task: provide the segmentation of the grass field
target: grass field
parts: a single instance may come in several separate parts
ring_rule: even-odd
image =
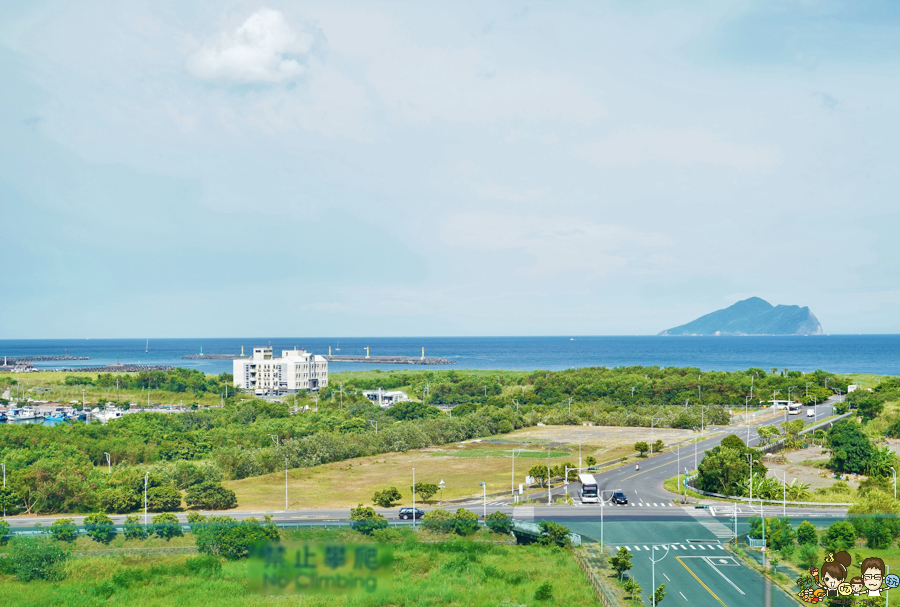
[[[49,371],[19,375],[13,378],[19,380],[20,394],[38,400],[66,403],[75,402],[81,405],[83,397],[86,403],[117,401],[127,401],[146,406],[148,400],[148,391],[121,389],[117,391],[115,387],[109,389],[92,386],[65,386],[65,378],[69,376],[87,377],[96,380],[97,373],[85,373]],[[215,405],[220,403],[220,395],[207,393],[197,394],[185,392],[179,393],[160,390],[151,390],[149,395],[151,405],[184,403],[185,404],[196,403],[200,405]],[[14,384],[10,390],[10,397],[16,398],[17,389]],[[35,389],[51,388],[49,391]]]
[[[515,484],[523,483],[530,466],[545,463],[549,447],[551,467],[565,462],[578,463],[579,441],[583,460],[592,455],[600,462],[633,455],[634,436],[642,429],[574,426],[546,426],[519,430],[497,437],[402,453],[392,453],[360,458],[313,467],[288,470],[289,508],[294,509],[348,508],[361,503],[370,505],[374,491],[393,486],[399,488],[405,503],[411,502],[412,468],[416,470],[416,482],[434,483],[445,482],[443,498],[449,500],[482,495],[478,482],[486,482],[488,494],[509,492],[513,483],[511,449],[525,448],[528,454],[517,455],[515,463]],[[228,481],[223,485],[236,492],[240,509],[255,510],[279,510],[284,508],[284,471],[236,481]],[[664,439],[679,438],[689,431],[663,430],[656,435]],[[430,503],[437,504],[441,497],[440,491]]]
[[[186,565],[190,557],[108,557],[79,559],[68,562],[66,580],[57,583],[39,582],[21,583],[11,576],[0,576],[0,604],[27,607],[58,605],[73,607],[104,605],[137,605],[157,607],[298,605],[302,607],[433,607],[437,606],[488,607],[531,605],[598,605],[593,592],[570,552],[558,548],[508,545],[467,540],[422,542],[412,532],[400,532],[393,545],[394,560],[391,589],[386,597],[307,595],[277,597],[256,595],[247,590],[246,561],[225,562],[221,570],[190,574]],[[348,530],[326,532],[318,530],[296,532],[292,540],[361,542],[361,536]],[[546,581],[552,585],[552,599],[535,600],[536,589]]]

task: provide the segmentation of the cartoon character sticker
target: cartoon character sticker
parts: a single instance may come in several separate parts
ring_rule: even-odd
[[[874,599],[857,599],[854,597],[880,597],[883,590],[900,586],[900,577],[894,574],[886,575],[887,569],[883,560],[877,557],[866,558],[859,565],[861,574],[849,578],[848,570],[851,564],[851,557],[846,551],[828,554],[821,568],[810,567],[810,575],[801,575],[796,582],[801,591],[797,595],[802,601],[810,603],[822,603],[829,597],[846,597],[838,600],[848,605],[855,601],[859,601],[856,605],[867,605]]]
[[[810,568],[810,572],[816,585],[825,590],[825,596],[830,597],[835,597],[840,596],[839,587],[847,577],[847,569],[850,565],[852,561],[851,556],[846,551],[841,551],[837,553],[830,553],[826,558],[821,570],[821,576],[818,569],[814,567]],[[879,577],[879,587],[881,583],[881,578]]]

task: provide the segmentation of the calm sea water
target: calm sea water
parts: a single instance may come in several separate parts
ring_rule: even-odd
[[[243,345],[247,354],[255,345],[271,345],[276,351],[298,347],[318,354],[327,354],[330,345],[334,354],[364,355],[368,345],[372,355],[402,355],[419,357],[423,346],[427,356],[456,360],[456,365],[427,368],[500,369],[529,370],[539,369],[556,370],[589,366],[693,366],[705,370],[736,370],[751,367],[792,369],[806,372],[821,369],[837,373],[851,372],[900,375],[900,335],[827,335],[804,337],[667,337],[645,336],[473,337],[338,338],[274,338],[151,339],[148,345],[145,339],[19,340],[0,340],[0,356],[51,355],[90,356],[90,361],[33,363],[42,368],[97,366],[119,362],[190,367],[213,373],[232,370],[231,360],[183,360],[180,356],[201,352],[239,354]],[[330,371],[375,369],[422,369],[422,366],[332,363]]]

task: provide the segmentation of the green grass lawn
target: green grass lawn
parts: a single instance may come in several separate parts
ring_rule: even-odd
[[[190,573],[186,564],[190,557],[180,556],[155,557],[125,556],[75,559],[67,564],[67,579],[58,583],[40,582],[21,583],[11,576],[0,576],[0,604],[25,607],[53,605],[72,607],[103,605],[137,605],[157,607],[291,605],[306,607],[379,607],[383,606],[428,607],[443,606],[488,607],[530,605],[598,605],[592,590],[569,550],[541,546],[520,546],[473,540],[427,541],[410,532],[399,532],[394,539],[392,585],[387,597],[308,595],[277,597],[256,595],[247,590],[247,561],[225,562],[220,572]],[[351,530],[303,530],[289,534],[289,539],[312,541],[367,541]],[[552,584],[552,598],[541,601],[535,599],[535,590],[545,582]]]

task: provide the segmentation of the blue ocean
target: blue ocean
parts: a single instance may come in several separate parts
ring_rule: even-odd
[[[363,355],[368,345],[371,355],[396,355],[419,357],[424,346],[426,357],[439,357],[454,360],[456,365],[436,366],[331,363],[331,372],[371,369],[444,369],[451,368],[468,369],[557,370],[590,366],[692,366],[705,370],[737,370],[752,367],[788,369],[807,372],[821,369],[836,373],[862,373],[900,375],[900,335],[825,335],[821,336],[684,337],[630,336],[490,337],[304,338],[263,337],[249,338],[117,339],[0,340],[0,362],[4,356],[88,356],[88,361],[34,362],[35,367],[51,369],[96,366],[118,363],[180,366],[199,369],[209,373],[231,372],[231,360],[189,360],[180,357],[190,354],[240,354],[242,346],[248,354],[253,346],[271,345],[276,352],[296,347],[320,354],[332,354]]]

